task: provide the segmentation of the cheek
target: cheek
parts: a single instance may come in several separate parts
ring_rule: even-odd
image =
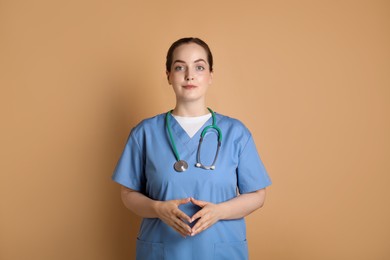
[[[177,73],[171,73],[170,76],[170,81],[173,82],[178,82],[182,80],[184,76],[179,73],[175,72]]]
[[[175,77],[171,79],[171,84],[174,85],[181,85],[181,83],[182,81],[176,77]]]
[[[168,80],[170,84],[174,84],[174,83],[176,79],[174,75],[172,74],[170,74],[168,78]]]
[[[211,84],[212,81],[212,77],[209,75],[202,75],[201,80],[202,81],[206,83]]]

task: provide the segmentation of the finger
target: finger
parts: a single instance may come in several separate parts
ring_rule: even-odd
[[[200,233],[209,227],[209,223],[207,222],[199,222],[192,228],[191,235],[192,236],[196,235]]]
[[[197,219],[202,217],[204,215],[204,211],[202,210],[199,211],[191,217],[191,223]]]
[[[178,218],[182,220],[182,221],[186,221],[190,223],[192,222],[191,218],[182,211],[180,210],[179,209],[175,215],[178,217],[176,218]]]
[[[188,203],[189,201],[190,203],[190,198],[186,198],[178,200],[175,201],[177,206]]]
[[[196,205],[202,207],[206,206],[207,204],[207,202],[205,201],[197,200],[193,198],[191,198],[191,202]]]
[[[188,235],[190,235],[192,230],[191,229],[189,226],[179,219],[177,219],[173,222],[173,226],[177,231],[178,229],[178,232],[185,236]]]
[[[197,231],[198,230],[204,226],[207,225],[208,221],[205,216],[204,217],[199,219],[199,220],[192,228],[191,232]]]
[[[186,222],[179,218],[177,220],[180,226],[187,230],[189,232],[191,232],[191,228],[187,223],[192,223],[189,221],[188,220],[186,224]]]
[[[184,238],[189,235],[192,235],[187,233],[189,232],[182,232],[184,231],[177,226],[178,225],[175,225],[171,226],[171,227]]]

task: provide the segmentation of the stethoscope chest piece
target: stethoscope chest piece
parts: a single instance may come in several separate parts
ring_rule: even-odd
[[[174,167],[175,171],[179,172],[183,172],[187,170],[188,169],[188,165],[186,161],[182,160],[177,161],[174,165]]]

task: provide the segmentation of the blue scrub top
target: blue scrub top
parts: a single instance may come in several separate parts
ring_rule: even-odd
[[[114,181],[133,190],[140,192],[152,199],[161,201],[187,198],[192,197],[196,199],[211,202],[215,204],[230,200],[240,194],[252,192],[269,186],[271,181],[259,156],[253,139],[248,129],[238,120],[216,113],[216,123],[222,132],[222,143],[217,161],[215,165],[215,170],[206,170],[195,167],[200,134],[205,126],[212,124],[212,118],[191,138],[173,117],[169,114],[172,133],[180,158],[188,163],[189,167],[186,172],[176,172],[173,167],[176,160],[168,135],[165,120],[166,114],[161,114],[143,121],[132,129],[126,145],[112,177]],[[184,238],[172,228],[157,218],[144,218],[138,235],[136,248],[137,259],[143,260],[154,259],[187,260],[248,259],[245,222],[243,218],[232,220],[221,220],[198,235]],[[201,160],[204,165],[211,165],[215,155],[218,137],[216,131],[209,130],[204,139],[201,149]],[[190,203],[178,207],[190,217],[201,209],[197,206]]]

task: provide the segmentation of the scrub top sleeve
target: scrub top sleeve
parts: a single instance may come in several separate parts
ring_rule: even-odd
[[[258,153],[253,139],[251,135],[250,135],[248,140],[241,153],[239,159],[239,163],[237,169],[238,187],[240,194],[246,193],[253,192],[264,188],[271,185],[271,181],[262,162]]]
[[[112,176],[112,179],[116,182],[124,186],[136,191],[142,192],[145,182],[143,157],[141,149],[139,144],[133,132],[129,137],[123,152],[119,160]]]

